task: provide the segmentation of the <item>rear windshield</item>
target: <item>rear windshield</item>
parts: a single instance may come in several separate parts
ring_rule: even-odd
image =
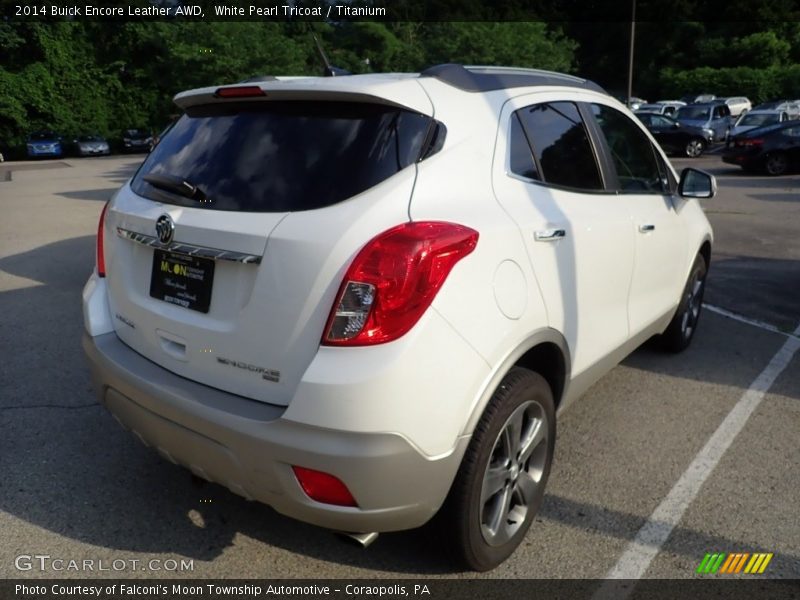
[[[744,126],[749,126],[758,127],[766,125],[774,124],[779,122],[779,114],[756,114],[748,113],[743,116],[737,125]]]
[[[367,190],[419,159],[433,122],[431,118],[395,107],[374,104],[318,101],[270,101],[261,103],[212,105],[190,109],[169,131],[148,157],[132,181],[132,188],[137,194],[162,202],[196,206],[198,202],[145,182],[146,175],[169,177],[173,181],[183,181],[201,191],[206,200],[201,206],[211,209],[256,212],[279,212],[309,210],[332,205]]]

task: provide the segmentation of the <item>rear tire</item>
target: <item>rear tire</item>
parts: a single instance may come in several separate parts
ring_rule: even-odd
[[[769,153],[765,158],[764,167],[766,173],[773,176],[777,176],[785,174],[788,169],[788,160],[786,155],[781,152]]]
[[[701,311],[707,273],[707,266],[706,261],[702,254],[698,254],[690,272],[688,280],[682,294],[680,303],[676,312],[667,328],[660,338],[661,345],[666,351],[677,353],[686,349],[690,344],[696,331]]]
[[[555,410],[551,388],[542,376],[525,368],[513,367],[496,390],[475,430],[447,500],[440,513],[447,537],[458,560],[475,571],[486,571],[499,565],[519,546],[541,505],[552,462],[555,442]]]

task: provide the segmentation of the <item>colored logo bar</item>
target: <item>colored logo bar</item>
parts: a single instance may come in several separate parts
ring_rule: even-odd
[[[703,559],[695,571],[699,574],[762,574],[766,569],[774,554],[770,553],[706,553]]]

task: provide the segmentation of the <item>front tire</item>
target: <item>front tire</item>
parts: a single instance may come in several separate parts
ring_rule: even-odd
[[[454,554],[471,569],[484,572],[498,566],[519,546],[541,505],[552,462],[555,440],[555,410],[551,388],[542,376],[527,369],[514,367],[504,378],[491,399],[474,432],[447,501],[442,509],[447,535],[453,546]]]
[[[696,331],[701,311],[708,267],[702,254],[698,254],[693,265],[687,282],[682,294],[680,303],[676,312],[667,328],[661,337],[662,347],[667,351],[677,353],[686,349],[690,344]]]
[[[696,158],[702,155],[705,150],[705,141],[699,138],[695,138],[688,141],[686,145],[684,151],[686,156],[690,158]]]

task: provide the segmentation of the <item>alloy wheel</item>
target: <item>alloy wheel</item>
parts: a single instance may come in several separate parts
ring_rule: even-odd
[[[695,272],[691,283],[686,292],[686,306],[682,320],[681,327],[684,337],[689,338],[691,337],[700,315],[703,293],[704,279],[699,272]]]
[[[483,478],[480,500],[481,531],[484,539],[489,546],[499,546],[509,541],[523,525],[538,496],[542,494],[543,476],[547,462],[548,446],[548,426],[546,414],[542,406],[533,400],[520,405],[507,419],[496,440]]]
[[[686,146],[685,151],[687,156],[693,158],[699,157],[704,151],[704,143],[700,140],[695,139],[688,142]]]

